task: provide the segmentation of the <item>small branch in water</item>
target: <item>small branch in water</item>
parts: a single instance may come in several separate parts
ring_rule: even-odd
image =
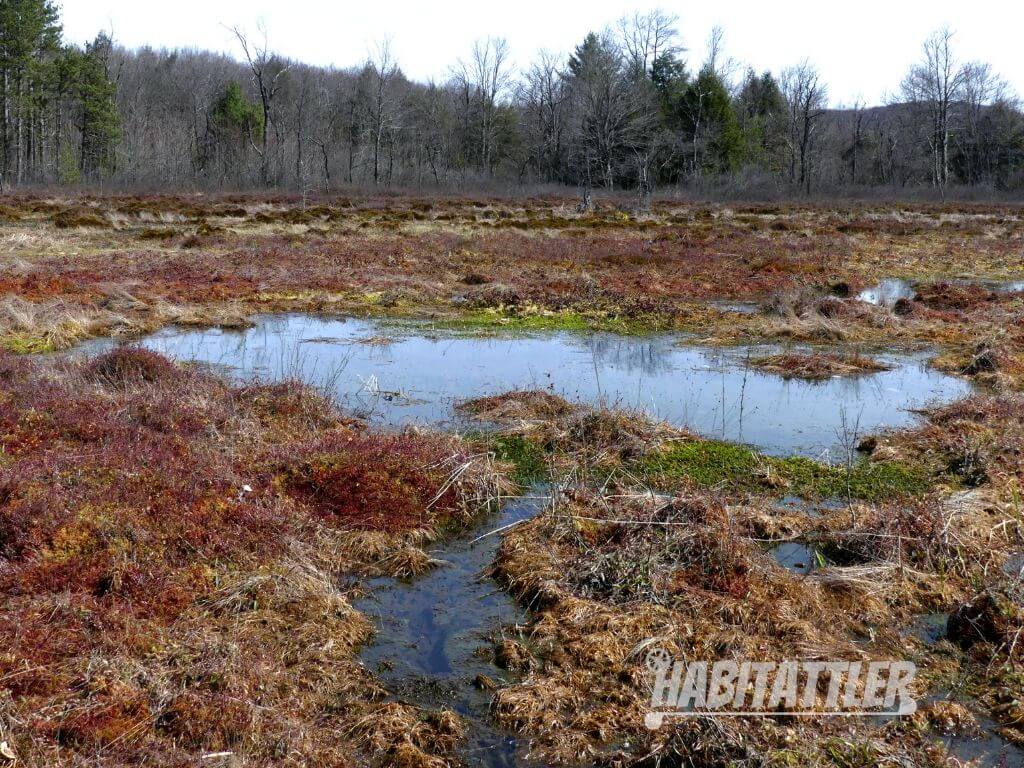
[[[470,545],[474,544],[482,540],[495,534],[503,532],[515,527],[528,520],[520,520],[493,530],[486,533],[474,539],[469,542]]]

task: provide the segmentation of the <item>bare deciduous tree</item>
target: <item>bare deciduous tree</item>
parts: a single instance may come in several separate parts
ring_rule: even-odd
[[[933,33],[924,43],[922,61],[912,67],[901,85],[902,96],[908,102],[922,106],[926,109],[930,123],[929,141],[932,157],[932,181],[935,186],[945,188],[949,181],[950,143],[955,102],[961,97],[967,72],[956,60],[952,47],[953,30],[942,28]]]
[[[394,90],[395,82],[399,75],[399,68],[393,57],[390,41],[385,40],[377,44],[374,52],[367,61],[364,70],[369,80],[369,88],[371,96],[367,103],[370,125],[373,141],[373,180],[375,185],[380,184],[380,156],[384,139],[395,131],[398,113]]]
[[[806,60],[783,71],[781,79],[781,89],[786,100],[789,114],[790,180],[797,183],[810,195],[812,180],[812,155],[815,149],[814,138],[826,111],[827,88],[821,81],[818,70]]]
[[[476,153],[482,168],[491,174],[495,163],[496,113],[499,101],[511,83],[511,66],[507,41],[503,38],[488,38],[475,43],[468,61],[460,59],[454,69],[453,74],[456,86],[463,94],[463,103],[467,113],[463,118],[469,123],[474,123],[477,135]]]
[[[677,16],[658,9],[645,13],[637,12],[630,16],[623,17],[618,23],[618,35],[626,55],[628,66],[640,73],[649,73],[654,62],[660,57],[676,55],[684,49],[678,44]]]
[[[263,117],[260,146],[256,148],[261,160],[261,182],[267,186],[271,185],[268,145],[270,130],[273,118],[272,109],[282,78],[291,67],[270,51],[265,27],[260,23],[257,30],[262,40],[258,43],[250,43],[249,38],[239,26],[232,29],[241,46],[250,70],[253,84],[259,96]]]
[[[528,151],[526,157],[533,160],[540,169],[546,182],[561,180],[564,159],[567,112],[566,108],[570,95],[558,56],[546,51],[541,51],[536,62],[527,70],[517,92],[517,100],[523,116],[522,128],[527,139]]]

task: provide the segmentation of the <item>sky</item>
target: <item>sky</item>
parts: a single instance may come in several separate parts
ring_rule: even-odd
[[[689,68],[697,69],[705,55],[707,37],[716,24],[724,29],[724,53],[740,66],[777,71],[806,57],[821,70],[834,105],[849,105],[859,98],[869,104],[881,103],[896,90],[907,68],[919,57],[923,40],[935,29],[946,24],[956,31],[955,44],[959,59],[988,61],[1019,94],[1024,94],[1024,0],[866,0],[842,4],[821,0],[781,0],[624,2],[620,0],[518,0],[500,3],[477,0],[177,0],[170,3],[141,0],[62,0],[65,37],[81,44],[101,30],[112,32],[116,42],[127,47],[193,47],[240,55],[229,27],[237,25],[254,32],[260,22],[266,28],[271,49],[310,64],[348,67],[363,62],[378,40],[388,39],[403,71],[414,80],[444,79],[457,59],[467,56],[474,40],[491,36],[507,38],[515,65],[526,67],[540,48],[567,54],[590,30],[600,30],[624,15],[657,7],[675,15]]]

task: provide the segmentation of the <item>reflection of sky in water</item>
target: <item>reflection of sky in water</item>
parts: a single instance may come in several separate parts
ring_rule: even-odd
[[[863,291],[857,297],[860,301],[883,306],[892,306],[898,300],[903,298],[912,299],[917,295],[916,283],[901,279],[883,279],[878,284]],[[1024,293],[1024,281],[994,281],[986,280],[954,279],[946,280],[938,279],[933,282],[948,282],[952,284],[966,286],[978,286],[998,294],[1005,294]]]
[[[147,346],[179,359],[192,359],[227,367],[235,376],[271,378],[293,375],[336,392],[343,406],[367,412],[376,422],[391,425],[449,423],[453,401],[520,388],[545,388],[577,401],[636,408],[706,436],[750,443],[772,453],[818,455],[844,442],[843,436],[911,423],[914,417],[906,410],[935,401],[948,401],[968,394],[968,384],[928,368],[922,356],[888,356],[895,370],[866,377],[807,383],[749,371],[744,364],[745,350],[679,346],[677,336],[625,337],[606,334],[579,336],[568,334],[495,338],[433,336],[427,327],[409,326],[400,331],[369,321],[296,315],[262,317],[256,327],[245,332],[168,328],[142,341]],[[394,343],[378,347],[349,341],[394,334]],[[402,397],[373,396],[364,385],[373,379],[382,392],[402,392]]]
[[[917,293],[911,282],[900,279],[883,279],[876,285],[861,292],[858,297],[859,300],[867,303],[884,306],[890,306],[900,299],[912,299]]]

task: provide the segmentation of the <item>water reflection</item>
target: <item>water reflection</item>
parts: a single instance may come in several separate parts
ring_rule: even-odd
[[[891,307],[900,299],[913,299],[917,293],[917,287],[922,282],[900,279],[883,279],[878,284],[863,291],[857,297],[860,301],[872,304]],[[934,283],[947,283],[963,286],[978,286],[993,293],[1006,295],[1024,293],[1024,281],[1005,281],[966,279],[935,280]]]
[[[892,307],[899,299],[913,299],[916,294],[914,284],[909,281],[900,279],[883,279],[876,285],[861,292],[857,297],[860,301],[875,305]]]
[[[857,434],[909,424],[914,418],[909,409],[962,397],[970,391],[967,383],[929,368],[923,355],[891,355],[883,357],[894,369],[870,376],[808,383],[753,371],[745,364],[748,357],[768,349],[719,349],[681,345],[678,336],[629,337],[606,334],[583,336],[564,333],[479,339],[439,334],[427,326],[383,327],[377,322],[293,314],[262,317],[254,328],[244,331],[166,328],[141,343],[176,358],[206,362],[241,378],[294,376],[334,392],[343,404],[383,425],[421,424],[452,427],[454,401],[519,388],[547,389],[575,401],[634,408],[706,436],[749,443],[774,454],[834,455]],[[390,336],[393,343],[363,343]]]

